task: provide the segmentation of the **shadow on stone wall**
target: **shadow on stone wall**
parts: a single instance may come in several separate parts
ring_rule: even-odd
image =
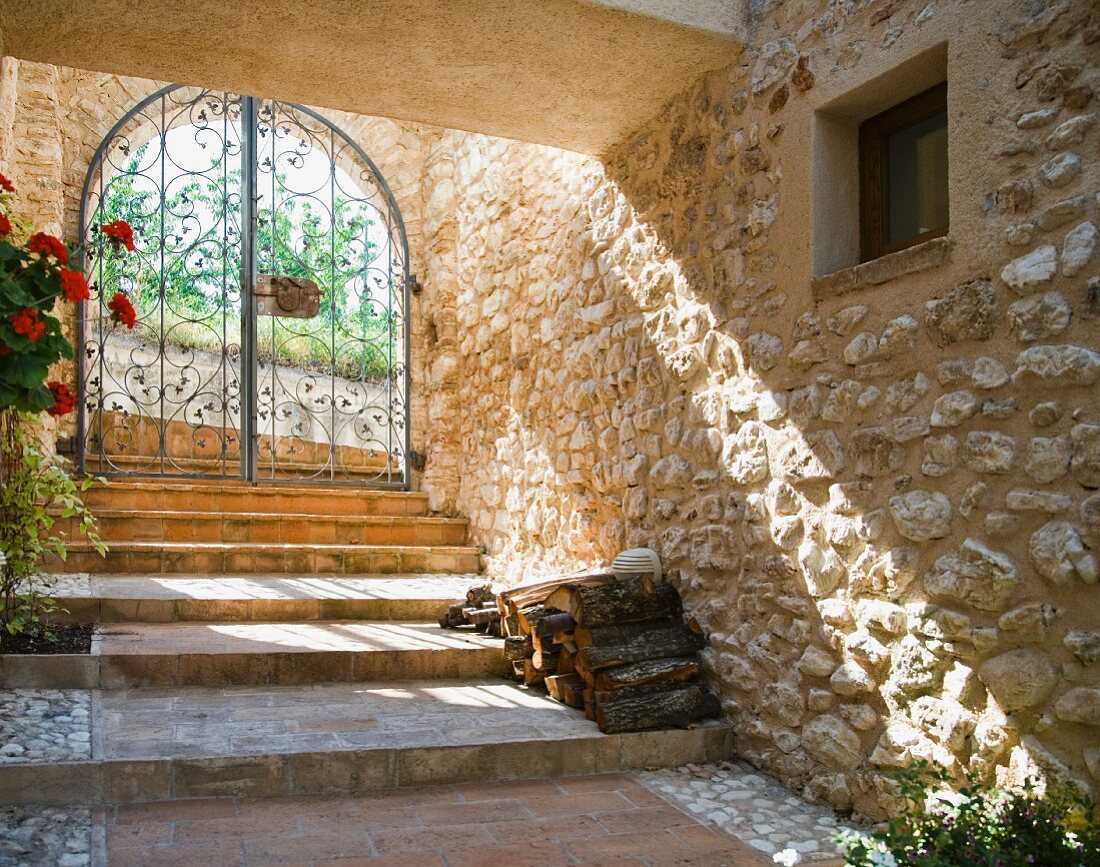
[[[510,577],[608,560],[624,546],[651,545],[712,637],[708,663],[738,724],[740,754],[820,799],[873,816],[890,810],[889,771],[917,758],[1003,780],[1050,769],[1087,781],[1100,760],[1094,742],[1097,646],[1094,548],[1100,535],[1100,415],[1092,386],[1100,376],[1100,358],[1079,264],[1064,252],[1046,277],[1007,261],[1021,251],[958,255],[954,267],[815,305],[771,238],[780,207],[809,209],[807,195],[782,186],[783,105],[803,90],[812,64],[784,39],[749,68],[710,77],[602,165],[573,156],[470,136],[459,156],[460,340],[464,417],[462,509],[468,512],[495,568]],[[1088,235],[1096,205],[1060,205],[1077,187],[1047,190],[1034,207],[1075,212],[1050,228],[1063,251],[1075,247],[1066,230]],[[992,197],[1008,170],[995,163],[982,169]],[[1042,97],[1042,81],[1018,95],[1021,113]],[[995,227],[1025,217],[1008,207],[991,213]],[[1060,136],[1081,123],[1070,109],[1058,115]],[[1000,73],[1013,94],[1015,66]]]

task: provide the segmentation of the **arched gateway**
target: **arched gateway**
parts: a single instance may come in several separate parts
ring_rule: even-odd
[[[135,228],[136,251],[125,257],[89,258],[86,264],[94,291],[77,321],[82,412],[78,421],[79,462],[86,472],[108,475],[229,478],[405,487],[408,482],[408,299],[410,282],[406,233],[394,197],[374,163],[354,141],[315,111],[294,104],[173,85],[141,101],[116,124],[96,151],[85,182],[80,220],[86,241],[105,223],[124,218]],[[117,291],[128,293],[139,318],[132,332],[112,322],[108,305]]]

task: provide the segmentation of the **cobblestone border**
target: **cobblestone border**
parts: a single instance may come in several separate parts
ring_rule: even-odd
[[[640,772],[637,777],[652,791],[680,807],[702,823],[713,825],[770,855],[789,848],[799,853],[803,862],[839,860],[833,836],[845,826],[830,808],[811,804],[781,783],[743,762],[722,762],[718,764],[691,764],[677,768]]]
[[[0,807],[0,867],[87,867],[91,864],[92,834],[91,810],[86,807]]]
[[[13,764],[42,763],[83,760],[91,758],[91,692],[86,690],[41,689],[0,689],[0,765]]]

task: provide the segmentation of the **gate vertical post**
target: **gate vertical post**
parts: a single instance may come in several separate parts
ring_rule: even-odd
[[[243,399],[241,417],[241,475],[247,481],[255,482],[257,473],[258,422],[257,411],[257,322],[254,290],[256,263],[257,192],[256,187],[258,105],[254,97],[242,96],[242,173],[241,301],[242,311],[242,344],[241,367]]]

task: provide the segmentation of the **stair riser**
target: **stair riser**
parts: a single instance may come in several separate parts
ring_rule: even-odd
[[[270,551],[252,553],[187,551],[183,552],[144,551],[136,552],[115,549],[104,558],[93,552],[71,551],[65,561],[50,559],[43,565],[46,571],[59,573],[199,575],[208,574],[275,574],[348,575],[414,573],[471,573],[480,571],[479,556],[476,552],[413,551],[328,553],[308,550]]]
[[[251,600],[153,599],[61,598],[57,602],[67,611],[54,618],[63,622],[137,623],[206,622],[299,622],[338,620],[409,621],[434,621],[453,599],[297,599]]]
[[[169,654],[63,655],[52,657],[13,655],[0,657],[0,688],[105,689],[175,686],[286,686],[342,682],[388,682],[412,678],[428,680],[505,675],[505,666],[499,646],[476,649],[442,650],[347,651],[280,653]]]
[[[464,746],[308,752],[254,756],[148,760],[120,760],[34,765],[0,765],[0,805],[110,805],[199,798],[270,797],[371,792],[410,786],[527,779],[576,774],[601,773],[719,761],[732,756],[733,732],[729,725],[711,724],[686,731],[659,731],[579,738]]]
[[[96,486],[84,495],[84,501],[94,513],[97,508],[140,512],[159,511],[184,511],[223,514],[235,512],[259,512],[276,515],[303,512],[303,503],[309,503],[309,513],[339,516],[378,516],[411,517],[427,515],[427,498],[422,494],[322,491],[303,486],[300,492],[267,493],[261,489],[220,490],[212,485],[194,487],[190,489],[138,489]]]
[[[356,521],[334,520],[324,515],[292,520],[275,517],[260,519],[238,518],[230,514],[197,519],[190,517],[143,517],[139,513],[132,517],[98,516],[97,524],[100,535],[108,544],[135,541],[272,543],[360,545],[407,545],[420,546],[461,545],[466,542],[466,522],[425,519],[364,519]],[[54,526],[70,538],[79,539],[78,523],[72,519],[63,519]]]

